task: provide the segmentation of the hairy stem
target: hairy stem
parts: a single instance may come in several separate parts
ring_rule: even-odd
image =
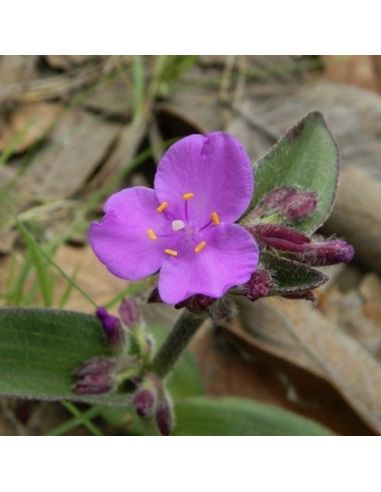
[[[154,358],[152,365],[152,369],[160,378],[164,378],[170,371],[183,351],[190,341],[193,336],[207,317],[207,313],[199,313],[197,314],[184,310],[182,314],[175,324],[172,330]]]

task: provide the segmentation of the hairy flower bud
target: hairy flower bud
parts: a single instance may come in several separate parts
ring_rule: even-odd
[[[312,243],[303,251],[300,259],[305,263],[312,266],[326,266],[341,263],[347,263],[351,261],[354,255],[354,249],[352,245],[342,240],[329,240],[331,241],[316,242]]]
[[[253,273],[249,281],[244,285],[244,289],[245,295],[250,301],[254,301],[260,298],[265,297],[270,293],[273,284],[270,273],[264,270],[259,269]]]
[[[286,251],[295,252],[302,252],[304,249],[306,244],[309,244],[311,241],[308,237],[292,228],[283,225],[263,224],[259,224],[254,227],[248,229],[255,237],[258,241],[267,246]]]
[[[318,196],[316,192],[300,191],[294,187],[278,187],[264,196],[250,216],[247,221],[248,225],[257,219],[258,220],[274,215],[278,215],[287,220],[294,221],[304,218],[310,215],[315,211],[318,201]]]
[[[141,417],[146,417],[152,414],[156,401],[155,392],[149,389],[142,388],[136,391],[132,399],[132,403],[137,413]]]
[[[122,326],[120,320],[116,317],[108,313],[108,311],[103,307],[101,306],[96,309],[96,315],[101,322],[105,333],[108,344],[110,348],[118,350],[123,347],[125,339],[125,334]]]
[[[122,301],[119,307],[119,312],[120,318],[122,322],[125,326],[130,327],[138,323],[140,319],[139,309],[136,301],[132,298],[126,298],[122,300]]]
[[[173,414],[170,401],[167,395],[163,394],[160,399],[157,409],[155,413],[155,418],[156,424],[161,435],[166,436],[170,435],[174,424],[173,419]]]
[[[76,381],[73,387],[73,391],[77,394],[86,395],[97,394],[101,394],[109,392],[114,388],[113,371],[115,367],[115,363],[113,360],[105,358],[95,358],[88,361],[77,369],[74,374]]]

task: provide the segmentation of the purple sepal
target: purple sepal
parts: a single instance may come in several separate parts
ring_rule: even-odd
[[[120,320],[116,317],[108,313],[108,311],[104,307],[100,306],[96,309],[96,315],[101,322],[109,345],[111,348],[116,349],[123,347],[125,339],[125,335]]]
[[[112,373],[115,367],[115,362],[112,360],[104,358],[96,358],[88,361],[77,369],[74,374],[76,381],[73,387],[73,391],[77,394],[86,395],[97,394],[101,394],[109,392],[114,388],[114,383]]]
[[[271,277],[268,271],[262,270],[257,270],[252,276],[250,280],[244,285],[245,295],[250,301],[254,301],[260,298],[265,297],[270,294],[271,289],[273,284]]]
[[[140,417],[146,417],[152,414],[156,402],[156,398],[154,393],[152,390],[143,388],[136,391],[133,397],[132,402],[135,409],[137,413]]]
[[[119,307],[119,312],[120,318],[122,322],[125,326],[130,327],[138,323],[140,319],[139,309],[136,301],[132,298],[126,298],[122,300],[122,301]]]
[[[312,214],[315,210],[318,203],[318,194],[314,192],[300,191],[294,187],[279,187],[266,195],[259,203],[253,213],[252,217],[263,218],[273,214],[280,214],[283,218],[294,221],[304,218]]]

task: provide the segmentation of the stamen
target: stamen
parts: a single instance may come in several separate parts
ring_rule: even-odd
[[[157,237],[155,233],[152,229],[147,229],[147,234],[150,239],[155,240],[157,239]]]
[[[177,255],[178,257],[178,252],[175,250],[169,249],[165,249],[164,252],[169,255],[172,256],[176,257]]]
[[[211,221],[212,219],[213,224],[218,225],[220,224],[220,219],[218,214],[216,213],[218,212],[212,212],[211,217]]]
[[[189,193],[184,193],[182,196],[182,197],[184,200],[188,200],[194,197],[194,193],[188,192]]]
[[[160,213],[162,212],[169,206],[168,202],[165,201],[163,202],[158,206],[156,210],[158,210],[156,211]]]
[[[204,241],[200,242],[195,248],[194,250],[197,254],[198,253],[204,249],[207,243]]]

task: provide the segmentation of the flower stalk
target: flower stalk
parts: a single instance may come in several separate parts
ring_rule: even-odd
[[[172,330],[156,355],[152,363],[152,370],[161,378],[166,377],[175,364],[179,357],[186,347],[192,338],[208,316],[206,312],[193,313],[185,309],[175,324]]]

